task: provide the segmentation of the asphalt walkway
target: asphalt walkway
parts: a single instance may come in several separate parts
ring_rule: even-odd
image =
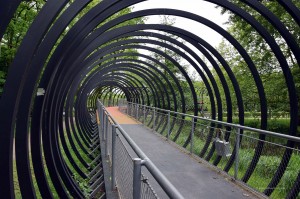
[[[118,111],[117,107],[109,107],[107,110],[143,151],[178,190],[186,199],[196,199],[200,198],[209,199],[232,199],[253,198],[257,198],[257,197],[237,185],[207,165],[200,162],[193,158],[182,150],[175,146],[156,134],[151,130],[124,114]],[[165,198],[165,196],[161,190],[157,190],[159,186],[154,183],[153,187],[160,198]],[[150,184],[151,182],[151,176],[150,178]]]

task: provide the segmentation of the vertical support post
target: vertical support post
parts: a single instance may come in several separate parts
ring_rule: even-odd
[[[105,155],[108,156],[108,115],[106,115],[105,126]]]
[[[117,137],[116,129],[116,125],[112,125],[112,166],[111,173],[112,171],[111,176],[111,181],[112,185],[111,183],[112,190],[114,190],[116,186],[115,177],[115,168],[116,164],[115,160],[116,158],[116,154],[115,150],[116,152],[115,146],[116,148],[116,135]]]
[[[130,103],[128,101],[128,107],[127,105],[128,110],[127,111],[127,115],[130,115]]]
[[[155,107],[153,107],[153,130],[155,130],[155,126],[156,114]]]
[[[129,115],[128,112],[129,114],[129,103],[127,101],[126,114]]]
[[[98,134],[99,140],[101,137],[101,124],[102,120],[101,115],[101,109],[98,101],[97,104],[97,110],[99,122],[98,125],[98,132],[99,136]]]
[[[129,108],[129,114],[127,115],[131,116],[132,108],[132,103],[130,103]]]
[[[103,141],[105,141],[106,137],[105,136],[106,128],[105,123],[106,125],[106,114],[104,113],[104,109],[103,112]]]
[[[146,123],[145,119],[146,121],[146,113],[145,115],[146,111],[145,112],[146,105],[144,105],[143,110],[143,123],[146,124],[145,121]]]
[[[193,116],[192,121],[192,126],[191,133],[190,148],[190,153],[193,154],[194,141],[194,137],[195,125],[195,119]]]
[[[167,118],[168,116],[167,121],[167,131],[168,129],[167,136],[167,140],[169,140],[170,134],[170,129],[171,131],[170,126],[170,110],[168,110],[168,114]]]
[[[239,160],[239,156],[240,140],[240,129],[238,126],[237,131],[236,138],[235,157],[235,166],[234,177],[236,181],[238,178],[238,174]]]
[[[102,123],[101,121],[101,127],[102,141],[104,140],[104,110],[102,106],[101,107],[101,119]]]
[[[139,104],[136,104],[136,119],[138,120],[139,115],[138,111],[139,113]]]
[[[133,178],[133,199],[140,199],[141,193],[141,172],[142,160],[139,158],[134,158],[133,161],[134,165]]]

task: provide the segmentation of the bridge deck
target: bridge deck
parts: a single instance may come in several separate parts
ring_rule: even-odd
[[[189,199],[198,198],[203,198],[214,199],[221,198],[223,199],[228,198],[232,199],[251,198],[257,198],[257,197],[243,189],[226,178],[213,169],[209,168],[206,164],[202,164],[194,158],[193,158],[182,150],[174,146],[174,144],[170,144],[163,138],[154,133],[153,131],[132,119],[126,115],[118,111],[119,110],[115,107],[106,108],[114,118],[131,137],[136,143],[179,191],[184,197]],[[153,186],[159,197],[164,198],[163,194],[161,190],[156,190],[156,185],[154,184]],[[150,178],[150,184],[151,182],[151,176]]]

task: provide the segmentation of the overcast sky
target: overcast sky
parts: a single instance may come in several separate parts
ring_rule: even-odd
[[[171,8],[190,12],[206,18],[212,21],[225,29],[228,27],[224,24],[228,19],[228,14],[221,15],[221,9],[216,7],[216,5],[202,0],[150,0],[134,5],[133,11],[156,8]],[[194,21],[180,17],[176,17],[174,26],[184,29],[195,34],[203,39],[209,43],[216,48],[221,41],[223,37],[211,29]],[[160,23],[160,16],[149,16],[146,23],[151,24],[155,24]],[[184,59],[181,63],[188,66],[188,72],[191,76],[191,74],[195,73],[195,69],[188,64]],[[195,48],[191,44],[186,43],[191,49],[201,57],[201,53]],[[138,50],[144,54],[148,54],[149,52],[142,50]],[[198,75],[194,77],[198,80],[202,79]]]
[[[154,8],[169,8],[178,9],[191,12],[206,18],[225,28],[227,26],[223,24],[228,20],[228,15],[220,15],[220,8],[215,8],[216,5],[202,0],[151,0],[147,1],[134,5],[134,11],[138,10]],[[182,28],[187,30],[199,36],[209,42],[212,46],[216,47],[220,43],[222,38],[219,34],[207,27],[191,20],[185,19],[184,18],[176,17],[176,22],[174,26]],[[159,23],[160,20],[159,17],[152,16],[148,18],[147,23]]]

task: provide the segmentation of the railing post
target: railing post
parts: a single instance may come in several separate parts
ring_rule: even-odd
[[[136,118],[138,121],[139,113],[138,115],[139,108],[139,104],[136,104]]]
[[[144,113],[146,113],[145,108],[146,110],[146,105],[144,105],[143,110],[143,123],[146,124],[145,122],[146,118],[146,114]]]
[[[101,109],[99,104],[97,102],[97,111],[99,123],[98,124],[98,132],[99,136],[98,134],[100,140],[101,136],[101,121],[102,123],[101,114]]]
[[[105,135],[106,129],[106,125],[105,127],[106,121],[106,115],[103,110],[103,141],[105,141],[106,137],[105,138],[106,133]]]
[[[130,104],[129,108],[130,106],[129,110],[129,114],[127,114],[131,116],[132,108],[132,105],[133,107],[132,103],[130,103]]]
[[[135,111],[136,111],[135,105],[136,106],[134,102],[132,105],[132,117],[135,117],[136,115]]]
[[[130,115],[130,103],[128,103],[128,108],[127,106],[128,110],[127,111],[127,115]]]
[[[168,127],[167,130],[168,130],[167,135],[167,140],[169,140],[170,134],[170,129],[171,131],[170,126],[171,128],[170,123],[170,110],[168,110],[168,116],[167,120],[168,124],[167,122]]]
[[[133,161],[134,165],[133,178],[133,199],[140,199],[141,197],[141,172],[142,160],[139,158],[134,158]]]
[[[155,107],[153,107],[153,129],[155,132],[155,121],[156,117],[155,119],[156,115]]]
[[[108,156],[108,115],[106,115],[105,126],[105,155]]]
[[[240,129],[238,126],[237,131],[236,140],[235,155],[235,166],[234,177],[236,181],[238,179],[238,175],[239,161],[239,156],[240,140]]]
[[[112,168],[111,170],[112,174],[111,173],[112,182],[111,180],[112,185],[111,183],[112,190],[114,190],[116,186],[115,177],[115,165],[116,167],[115,163],[116,155],[115,151],[116,140],[117,133],[116,132],[116,125],[112,125]]]
[[[195,119],[193,116],[192,121],[192,127],[191,134],[190,149],[190,153],[193,154],[194,139],[195,124]]]
[[[102,106],[101,107],[101,127],[102,141],[104,141],[104,110]]]

